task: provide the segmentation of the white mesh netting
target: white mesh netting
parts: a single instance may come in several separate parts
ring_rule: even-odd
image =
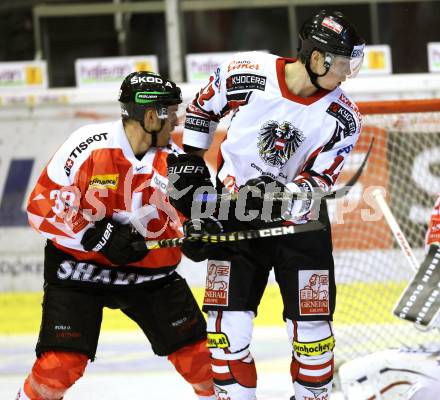
[[[439,341],[440,336],[437,329],[428,333],[419,331],[410,324],[392,315],[392,310],[401,293],[414,273],[395,242],[386,222],[379,212],[371,195],[372,186],[385,187],[387,201],[402,230],[420,262],[424,259],[424,238],[433,205],[440,191],[440,112],[426,112],[376,115],[364,115],[363,130],[358,143],[347,164],[340,182],[346,181],[356,170],[363,158],[371,138],[376,140],[368,163],[360,180],[346,197],[329,203],[334,243],[338,294],[335,318],[336,345],[336,362],[340,363],[377,350],[391,347],[423,345]]]

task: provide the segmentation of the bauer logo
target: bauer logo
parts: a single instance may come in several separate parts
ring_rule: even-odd
[[[91,177],[89,185],[89,188],[106,189],[113,189],[113,190],[117,189],[118,185],[119,178],[119,174],[111,174],[107,175],[95,175]]]
[[[204,305],[213,305],[228,306],[228,297],[230,273],[231,263],[227,261],[210,260],[207,267],[206,287],[204,301]]]
[[[154,102],[158,100],[161,94],[165,94],[166,93],[150,92],[139,92],[135,94],[135,102],[139,104],[143,104],[150,103]]]
[[[329,270],[301,270],[298,272],[299,276],[299,293],[300,315],[330,315],[329,298]]]

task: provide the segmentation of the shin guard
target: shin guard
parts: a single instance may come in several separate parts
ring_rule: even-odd
[[[50,351],[42,354],[34,363],[31,374],[27,378],[24,384],[24,392],[30,400],[57,400],[62,399],[66,390],[74,384],[83,374],[88,362],[88,356],[83,354],[70,352]]]
[[[291,364],[291,372],[296,400],[329,400],[332,388],[333,372],[333,356],[329,361],[325,361],[317,359],[313,359],[313,365],[311,362],[312,360],[307,360],[307,364],[299,361],[293,358]]]
[[[218,400],[254,400],[256,393],[257,376],[255,364],[249,350],[252,333],[254,313],[250,311],[208,311],[208,342],[212,356],[212,366],[216,395]]]
[[[296,400],[329,400],[331,393],[334,369],[333,351],[334,345],[334,338],[330,321],[295,321],[287,320],[287,330],[293,346],[293,353],[291,365],[291,374],[294,387]]]
[[[214,395],[210,354],[206,344],[206,340],[202,340],[184,347],[169,355],[168,358],[172,363],[178,372],[187,382],[191,384],[196,394],[203,397],[208,397]]]
[[[236,360],[217,359],[213,358],[212,363],[216,395],[219,400],[227,399],[234,400],[255,400],[257,377],[255,363],[249,352],[247,352],[248,354],[243,358]]]

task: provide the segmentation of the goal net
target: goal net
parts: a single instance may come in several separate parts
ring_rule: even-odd
[[[332,228],[337,286],[337,303],[334,321],[336,340],[335,357],[337,366],[344,362],[381,349],[408,346],[426,345],[430,343],[440,342],[438,331],[420,332],[413,325],[394,316],[392,311],[403,290],[413,276],[414,272],[395,241],[389,228],[372,195],[372,191],[378,187],[384,190],[386,200],[420,263],[424,257],[424,239],[434,202],[440,193],[440,99],[427,100],[411,100],[368,102],[357,103],[363,116],[362,131],[359,140],[349,157],[337,184],[342,187],[359,168],[368,150],[372,137],[375,143],[361,178],[345,197],[327,202]],[[214,142],[207,154],[207,161],[215,169],[218,148],[225,135],[224,129],[218,129]]]
[[[377,186],[384,188],[387,202],[420,263],[424,257],[424,238],[434,201],[440,192],[440,100],[404,100],[399,101],[368,102],[358,103],[363,117],[362,133],[354,151],[350,155],[339,183],[343,184],[358,168],[368,148],[370,140],[374,136],[374,147],[362,176],[346,197],[328,202],[332,226],[338,293],[335,317],[336,351],[336,364],[385,348],[440,343],[438,331],[422,332],[409,323],[392,316],[392,309],[414,273],[395,241],[371,194],[372,189]]]

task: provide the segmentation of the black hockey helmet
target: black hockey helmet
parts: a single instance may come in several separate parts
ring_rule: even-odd
[[[326,69],[327,73],[336,56],[346,58],[349,65],[349,70],[348,77],[352,77],[356,76],[360,69],[362,64],[365,41],[358,33],[354,27],[341,12],[321,10],[314,16],[303,24],[299,34],[299,40],[298,57],[306,66],[309,72],[310,66],[310,57],[313,51],[317,50],[325,55],[324,65]],[[312,81],[315,85],[317,76],[316,73]]]
[[[299,36],[300,42],[298,51],[300,56],[307,58],[311,55],[312,51],[316,49],[322,52],[328,52],[337,55],[349,57],[354,57],[359,56],[360,52],[356,52],[357,47],[364,45],[365,41],[357,32],[353,25],[352,26],[340,11],[329,12],[325,10],[321,10],[320,12],[304,23],[300,31]]]
[[[167,110],[168,106],[182,103],[182,96],[180,88],[173,82],[155,73],[146,71],[139,71],[128,74],[122,82],[118,99],[121,104],[121,113],[123,118],[132,119],[143,123],[145,110],[152,107],[157,109],[158,118],[165,119],[168,117]]]

